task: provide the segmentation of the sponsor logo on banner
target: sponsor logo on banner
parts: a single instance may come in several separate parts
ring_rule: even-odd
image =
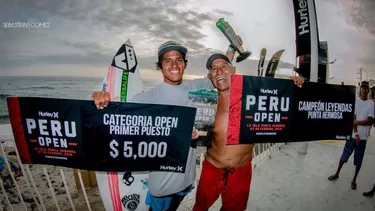
[[[327,140],[332,139],[345,140],[349,139],[352,132],[355,98],[355,87],[351,86],[333,85],[308,82],[304,84],[302,88],[295,86],[292,80],[268,78],[237,75],[233,75],[230,90],[230,107],[227,138],[227,144],[237,144],[274,142],[295,142],[304,141]]]
[[[179,172],[183,172],[183,166],[171,167],[173,166],[166,166],[162,165],[161,167],[160,165],[160,170],[170,170]]]
[[[285,121],[282,120],[288,120],[288,114],[290,107],[290,97],[279,97],[277,93],[278,93],[279,89],[260,89],[260,93],[258,96],[254,95],[246,95],[246,105],[245,110],[250,111],[252,107],[256,107],[253,112],[249,113],[250,115],[245,116],[245,119],[249,119],[248,125],[250,131],[260,131],[255,134],[261,134],[276,135],[276,132],[272,131],[280,131],[285,128],[285,124],[281,124]],[[276,122],[278,124],[272,124]]]
[[[295,71],[302,75],[309,80],[310,77],[310,66],[311,44],[311,32],[312,34],[311,27],[310,12],[308,2],[307,0],[293,0],[294,18],[295,25],[296,53],[296,67]],[[316,28],[317,31],[313,33],[318,33]]]
[[[269,139],[270,137],[285,137],[289,130],[292,119],[291,110],[292,108],[291,103],[293,99],[293,82],[288,80],[282,80],[275,82],[268,81],[272,78],[259,78],[257,77],[247,78],[248,80],[243,80],[242,92],[242,104],[244,105],[239,115],[241,116],[239,140],[248,138],[255,139]],[[234,90],[231,89],[231,95]]]
[[[294,8],[295,23],[296,43],[296,57],[298,57],[304,55],[309,55],[311,52],[311,40],[310,35],[311,37],[309,14],[308,6],[308,2],[305,0],[293,0]]]
[[[132,171],[147,171],[156,170],[178,172],[185,172],[185,168],[191,141],[191,131],[193,127],[196,108],[188,107],[164,105],[151,105],[132,103],[113,102],[105,109],[98,111],[91,101],[45,98],[12,97],[7,99],[10,110],[11,123],[13,127],[21,125],[15,136],[16,145],[19,150],[22,162],[29,164],[44,164],[99,171],[124,171],[122,182],[129,186],[134,182],[134,178],[131,174]]]
[[[297,18],[299,19],[297,27],[298,29],[298,35],[303,35],[309,33],[310,33],[309,18],[308,8],[307,1],[305,0],[298,0],[296,11],[298,15]]]

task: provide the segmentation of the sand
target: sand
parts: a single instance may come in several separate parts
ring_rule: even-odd
[[[84,195],[81,189],[77,189],[75,179],[74,181],[73,169],[55,166],[45,165],[29,165],[30,171],[35,181],[36,186],[41,195],[47,210],[57,210],[55,203],[52,199],[52,195],[45,174],[44,176],[43,167],[46,167],[48,173],[60,208],[63,211],[73,210],[70,205],[60,172],[60,169],[63,169],[65,176],[66,182],[76,210],[88,210],[88,208],[84,198]],[[28,210],[38,210],[37,205],[32,197],[34,193],[37,199],[37,196],[34,191],[27,188],[27,184],[25,178],[26,174],[17,179],[17,183],[19,187]],[[19,199],[17,190],[10,179],[3,179],[3,183],[10,201],[14,210],[24,210],[23,206]],[[87,187],[86,190],[91,207],[92,210],[99,211],[104,209],[97,187]],[[5,147],[4,151],[9,162],[18,163],[14,147]],[[8,205],[5,199],[3,191],[0,190],[0,206],[7,209],[4,210],[10,210]],[[8,175],[8,171],[5,169],[2,175]]]
[[[37,188],[40,193],[47,210],[57,210],[55,203],[52,199],[52,195],[43,171],[44,166],[47,170],[61,211],[68,211],[73,210],[71,206],[64,186],[62,180],[60,169],[63,169],[66,181],[70,195],[71,195],[74,206],[77,211],[84,210],[88,210],[82,189],[77,189],[74,177],[73,169],[56,166],[46,165],[29,165],[29,168]],[[6,157],[9,161],[18,164],[16,156],[12,131],[10,125],[6,124],[7,125],[0,125],[0,140],[3,144]],[[25,174],[17,179],[17,183],[21,191],[27,210],[39,210],[33,198],[33,194],[37,197],[34,189],[30,190],[27,185],[25,177]],[[3,183],[8,197],[12,205],[13,210],[24,210],[24,209],[12,180],[3,178]],[[98,211],[105,210],[100,197],[98,187],[86,187],[86,191],[92,210]],[[0,207],[5,209],[3,210],[10,210],[9,205],[8,205],[4,196],[4,192],[0,188]],[[3,176],[9,175],[6,167],[3,172]],[[0,151],[0,156],[3,156],[1,152]]]
[[[73,169],[56,166],[46,165],[29,165],[30,171],[35,181],[36,186],[42,197],[42,199],[48,211],[57,210],[45,175],[44,176],[43,167],[47,169],[59,206],[62,211],[72,211],[72,210],[63,182],[59,169],[63,169],[65,176],[66,182],[76,210],[88,210],[88,208],[82,190],[77,188],[74,176]],[[37,204],[35,202],[32,194],[34,194],[38,202],[38,198],[33,188],[31,192],[27,185],[25,178],[26,174],[16,179],[22,194],[27,210],[38,210]],[[18,196],[18,192],[11,179],[5,179],[3,181],[7,194],[12,205],[13,210],[24,210],[23,206]],[[100,197],[98,186],[94,187],[85,187],[87,193],[91,208],[94,211],[104,211],[104,207]],[[3,147],[8,161],[18,164],[14,147],[8,147]],[[8,205],[4,197],[4,193],[0,189],[0,206],[7,208],[4,210],[10,210]],[[198,155],[206,150],[203,148],[198,146]],[[8,170],[4,168],[3,175],[8,175]],[[199,166],[199,155],[197,158],[197,163]],[[3,156],[1,152],[0,156]]]

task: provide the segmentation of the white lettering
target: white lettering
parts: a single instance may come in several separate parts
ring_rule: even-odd
[[[281,120],[281,114],[279,113],[265,113],[267,112],[260,113],[258,112],[254,114],[254,121],[257,122],[280,122]]]
[[[256,101],[256,100],[255,96],[251,95],[247,95],[246,98],[246,110],[250,110],[250,106],[255,105]]]
[[[309,33],[310,25],[309,27],[309,22],[308,11],[307,4],[306,0],[299,0],[299,5],[298,3],[299,8],[297,12],[298,12],[300,20],[301,25],[297,28],[300,29],[299,34],[299,35],[303,35],[304,34]]]
[[[58,118],[59,118],[59,112],[44,112],[40,111],[38,112],[39,116],[43,117]]]
[[[77,136],[76,126],[75,122],[64,121],[64,125],[63,127],[61,122],[57,120],[38,119],[37,122],[33,119],[26,119],[26,125],[28,134],[32,134],[33,130],[38,128],[39,130],[39,135],[46,136],[48,136],[53,135],[51,136],[68,137],[73,138]]]
[[[269,98],[270,102],[268,106],[267,105],[268,96],[258,96],[258,101],[259,99],[258,106],[258,111],[280,111],[285,112],[289,111],[290,105],[290,99],[289,97],[285,97],[269,96]],[[256,104],[256,97],[252,95],[247,95],[246,98],[246,110],[250,110],[250,106],[252,106]]]
[[[261,111],[266,111],[266,106],[265,108],[267,97],[268,96],[259,96],[258,110]]]
[[[36,123],[34,119],[26,119],[26,125],[28,133],[28,134],[32,134],[32,130],[35,129],[36,129]]]
[[[39,119],[38,122],[39,129],[39,133],[40,135],[44,135],[48,136],[49,134],[47,130],[46,131],[47,127],[46,125],[48,121],[44,119]]]
[[[67,140],[62,138],[58,138],[42,137],[38,137],[38,142],[40,146],[50,147],[59,148],[68,148]]]

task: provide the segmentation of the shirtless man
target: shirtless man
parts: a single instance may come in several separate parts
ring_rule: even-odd
[[[188,94],[190,90],[201,88],[214,89],[213,84],[207,77],[203,78],[183,81],[183,76],[185,72],[187,64],[187,48],[175,41],[167,41],[158,48],[157,69],[163,74],[164,82],[150,90],[139,93],[133,97],[130,101],[140,103],[164,104],[184,106],[189,106]],[[146,204],[150,205],[150,211],[162,211],[160,210],[176,211],[185,196],[191,189],[194,184],[196,176],[196,146],[192,142],[189,152],[185,173],[157,171],[150,172],[148,176],[148,186],[149,190],[147,194]],[[106,107],[111,100],[109,92],[94,92],[92,98],[98,109],[102,109]],[[232,46],[229,46],[226,55],[232,60],[235,54],[235,51]],[[197,130],[193,129],[192,140],[196,140],[198,137]],[[237,36],[238,41],[242,44],[241,38]]]
[[[208,210],[221,194],[222,200],[222,211],[242,211],[246,209],[249,194],[252,175],[252,164],[251,166],[253,145],[226,145],[226,141],[229,115],[230,93],[229,89],[231,76],[237,70],[232,65],[229,59],[224,54],[214,54],[207,60],[206,67],[209,71],[208,76],[218,91],[218,105],[213,129],[210,135],[212,147],[207,150],[207,154],[202,166],[202,171],[196,195],[196,203],[193,209],[195,211],[204,211]],[[304,81],[302,77],[292,77],[296,85],[301,86]]]

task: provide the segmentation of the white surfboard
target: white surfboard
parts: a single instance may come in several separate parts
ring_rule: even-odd
[[[146,195],[148,190],[148,186],[147,182],[148,174],[147,172],[96,172],[97,181],[101,197],[106,211],[148,211],[149,206],[145,204]],[[129,38],[119,49],[115,55],[102,84],[102,91],[110,92],[111,96],[111,101],[121,101],[126,102],[139,92],[143,91],[143,86],[139,71],[137,58],[130,40]]]

